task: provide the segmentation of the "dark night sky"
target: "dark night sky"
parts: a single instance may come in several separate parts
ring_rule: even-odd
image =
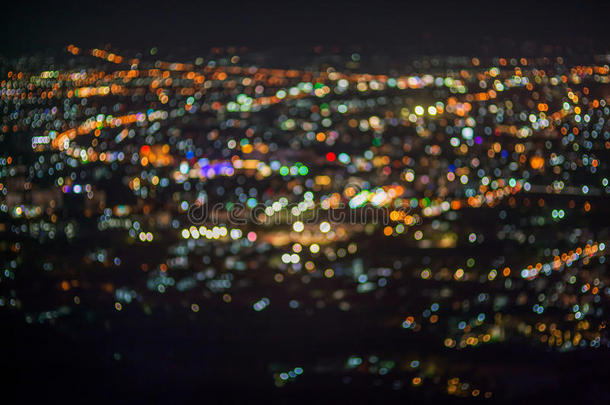
[[[206,49],[212,46],[243,45],[259,49],[269,49],[277,47],[310,47],[317,44],[330,45],[367,44],[376,49],[407,49],[422,53],[453,54],[519,52],[524,41],[533,41],[545,45],[563,45],[578,53],[602,52],[608,49],[608,25],[606,19],[610,10],[610,2],[575,1],[545,2],[440,2],[436,1],[418,2],[362,1],[335,3],[321,1],[305,2],[235,2],[229,1],[207,2],[150,1],[124,2],[114,0],[93,2],[59,0],[51,2],[26,1],[5,5],[2,20],[1,52],[10,55],[61,47],[73,42],[82,46],[101,46],[109,43],[118,48],[142,49],[153,45],[194,50]]]

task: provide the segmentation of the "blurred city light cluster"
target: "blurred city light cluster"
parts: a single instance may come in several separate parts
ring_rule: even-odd
[[[492,398],[510,391],[515,383],[502,378],[492,355],[469,365],[470,354],[484,347],[526,346],[535,351],[569,352],[609,348],[607,327],[610,279],[607,269],[610,126],[610,69],[607,57],[573,60],[560,58],[422,58],[400,69],[380,66],[376,75],[361,72],[362,54],[348,53],[332,63],[314,55],[307,64],[280,70],[242,48],[218,48],[187,62],[158,60],[157,49],[135,56],[109,49],[85,49],[71,44],[57,61],[34,57],[15,60],[0,79],[0,311],[10,311],[28,324],[49,324],[78,330],[80,319],[95,319],[94,324],[170,310],[174,317],[197,323],[219,310],[237,314],[249,324],[271,323],[275,336],[282,336],[284,319],[308,319],[320,340],[367,340],[367,345],[346,345],[295,361],[276,355],[265,359],[269,385],[285,388],[322,380],[324,384],[385,386],[392,390],[424,390],[446,396]],[[221,209],[197,222],[189,214],[195,208],[220,204]],[[382,218],[350,215],[371,209]],[[341,331],[325,329],[329,323],[341,326]]]

